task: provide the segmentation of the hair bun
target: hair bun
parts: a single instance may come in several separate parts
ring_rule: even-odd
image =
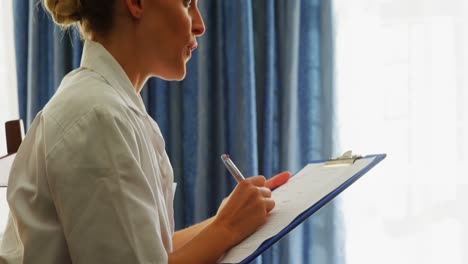
[[[69,26],[74,23],[80,21],[82,17],[81,14],[81,5],[80,0],[43,0],[43,4],[44,3],[47,10],[52,16],[54,21],[58,24],[64,26]]]

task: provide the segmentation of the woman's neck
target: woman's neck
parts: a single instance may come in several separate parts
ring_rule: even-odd
[[[146,82],[148,78],[148,74],[145,74],[143,70],[139,66],[139,57],[138,50],[135,46],[133,40],[132,42],[131,36],[126,36],[128,35],[122,33],[114,34],[112,33],[105,37],[91,37],[91,41],[92,40],[99,43],[106,48],[107,51],[113,56],[123,69],[136,91],[139,94],[143,86]]]

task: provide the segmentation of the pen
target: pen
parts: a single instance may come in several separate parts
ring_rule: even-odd
[[[224,164],[236,181],[238,183],[246,179],[244,177],[242,174],[232,161],[229,156],[228,154],[224,154],[220,156]]]

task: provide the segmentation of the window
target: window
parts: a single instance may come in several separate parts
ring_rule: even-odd
[[[342,150],[350,149],[365,154],[386,152],[388,157],[343,194],[346,228],[347,264],[366,263],[398,263],[402,264],[419,263],[446,263],[457,264],[468,263],[468,212],[466,208],[468,195],[468,0],[335,0],[336,38],[336,76],[339,136]]]
[[[18,119],[18,108],[16,82],[16,72],[14,46],[14,44],[12,10],[12,0],[0,1],[0,83],[0,157],[6,154],[6,143],[4,127],[4,123],[9,120]],[[6,200],[6,188],[0,187],[0,239],[2,235],[6,224],[9,209],[8,208]]]

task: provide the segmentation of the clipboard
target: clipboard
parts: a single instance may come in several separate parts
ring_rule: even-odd
[[[238,263],[243,264],[251,262],[283,237],[304,221],[348,187],[369,171],[379,163],[386,157],[386,154],[376,154],[364,156],[356,155],[352,155],[352,151],[348,151],[338,158],[327,160],[319,160],[310,162],[308,165],[292,176],[291,180],[309,165],[318,166],[323,166],[323,168],[343,167],[342,170],[351,170],[358,160],[370,161],[369,163],[355,172],[351,175],[347,175],[346,180],[340,183],[338,187],[329,192],[311,206],[296,217],[283,229],[273,236],[267,239],[252,253],[239,262],[238,261],[234,262],[230,261],[228,262],[224,261],[225,257],[221,258],[219,263],[228,264]],[[229,251],[225,254],[229,254]]]

